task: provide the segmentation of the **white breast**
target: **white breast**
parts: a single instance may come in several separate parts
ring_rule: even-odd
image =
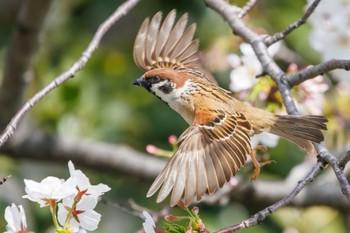
[[[183,86],[179,88],[175,86],[172,92],[168,93],[165,93],[158,88],[166,83],[163,82],[168,82],[168,79],[153,85],[151,89],[154,93],[157,96],[163,101],[169,105],[173,110],[177,112],[185,119],[187,123],[191,124],[193,122],[194,116],[194,111],[193,107],[190,102],[190,97],[188,91],[191,86],[192,85],[190,80],[187,80]]]

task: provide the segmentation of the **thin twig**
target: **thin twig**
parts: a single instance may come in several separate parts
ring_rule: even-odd
[[[12,175],[7,175],[9,176],[6,176],[0,179],[0,185],[4,184],[11,176]]]
[[[130,215],[134,216],[143,220],[144,218],[142,211],[141,211],[137,209],[131,208],[133,207],[129,204],[121,202],[116,201],[116,200],[111,201],[107,198],[103,197],[100,200],[100,202],[112,207],[120,210]]]
[[[53,90],[69,79],[74,77],[78,71],[80,71],[86,64],[92,55],[97,49],[102,38],[110,27],[123,16],[124,16],[141,0],[128,0],[117,8],[114,13],[103,22],[99,27],[93,38],[88,46],[84,52],[83,50],[82,56],[73,64],[71,68],[56,78],[50,83],[30,99],[26,103],[15,115],[11,120],[0,137],[0,147],[13,135],[18,125],[26,113],[37,103]]]
[[[121,174],[130,177],[136,177],[143,181],[152,182],[165,166],[165,160],[160,159],[135,150],[126,145],[101,142],[90,140],[77,140],[65,137],[60,138],[55,135],[45,134],[30,128],[25,133],[22,128],[20,133],[0,149],[0,153],[4,154],[14,159],[28,159],[36,161],[47,161],[55,163],[62,163],[66,164],[69,159],[80,165],[91,168],[98,171],[107,172],[111,172],[114,174]]]
[[[344,169],[346,165],[350,160],[350,151],[347,151],[345,156],[342,158],[338,160],[338,165],[340,169],[344,170]]]
[[[285,79],[291,87],[298,85],[303,82],[309,79],[311,79],[319,75],[322,75],[333,70],[340,69],[346,70],[350,70],[350,60],[345,60],[334,59],[327,61],[315,66],[309,67],[296,73],[285,76]]]
[[[281,40],[284,38],[293,31],[299,27],[304,24],[309,17],[314,11],[320,2],[322,0],[316,0],[312,2],[312,3],[307,9],[304,15],[299,19],[295,22],[289,25],[284,31],[276,33],[272,36],[266,37],[264,41],[267,46],[269,46],[276,42]]]
[[[240,230],[244,228],[248,228],[260,223],[267,217],[281,207],[288,205],[297,195],[308,183],[312,182],[317,175],[323,168],[324,167],[323,162],[317,162],[312,168],[312,169],[307,176],[298,182],[297,186],[293,189],[291,193],[279,201],[272,205],[262,210],[255,214],[250,218],[241,222],[241,223],[226,227],[216,232],[217,233],[225,233],[234,232]]]
[[[242,8],[242,9],[238,15],[239,18],[241,18],[245,16],[255,5],[257,1],[258,0],[249,0]]]
[[[152,217],[155,222],[169,214],[172,209],[170,206],[166,206],[160,210],[158,211],[153,211],[141,206],[139,206],[131,200],[130,199],[129,203],[118,202],[114,200],[115,201],[110,201],[108,198],[102,197],[100,201],[105,204],[112,207],[120,210],[126,213],[141,219],[142,220],[146,219],[145,218],[143,214],[144,210],[150,213]]]
[[[337,178],[341,188],[341,190],[345,197],[350,201],[350,185],[344,173],[343,167],[345,167],[345,164],[342,164],[342,167],[339,166],[339,163],[336,157],[331,154],[325,147],[323,143],[319,143],[321,144],[314,144],[318,152],[318,156],[328,163],[332,168]],[[345,160],[339,160],[344,162],[348,159],[345,156]]]

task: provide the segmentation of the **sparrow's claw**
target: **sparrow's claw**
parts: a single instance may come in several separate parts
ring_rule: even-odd
[[[266,151],[267,149],[266,147],[262,145],[257,145],[259,146],[254,147],[251,152],[250,156],[252,160],[254,167],[255,167],[253,175],[251,178],[251,181],[257,180],[256,179],[260,173],[260,168],[264,166],[272,163],[276,163],[277,162],[273,160],[269,160],[264,162],[258,162],[258,160],[256,158],[256,152],[257,150],[261,150]]]

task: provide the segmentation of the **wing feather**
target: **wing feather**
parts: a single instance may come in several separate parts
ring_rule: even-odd
[[[249,133],[251,129],[251,125],[242,114],[235,113],[230,116],[225,115],[223,112],[213,112],[214,116],[206,122],[200,122],[196,121],[179,137],[179,147],[165,168],[150,188],[149,194],[153,195],[159,188],[160,190],[157,198],[157,202],[164,200],[168,194],[172,191],[170,205],[175,206],[181,198],[184,197],[185,205],[189,205],[194,199],[200,200],[207,191],[211,195],[226,182],[243,166],[246,160],[247,156],[251,151]]]
[[[166,63],[167,62],[170,62],[170,53],[174,48],[176,44],[183,34],[184,31],[188,20],[188,15],[187,13],[183,15],[182,15],[175,25],[171,32],[170,33],[163,50],[161,52],[161,57],[165,58]]]
[[[190,45],[194,35],[196,28],[196,24],[191,24],[183,34],[177,42],[170,53],[169,54],[169,60],[172,62],[176,63],[176,57],[180,56],[187,48]]]
[[[162,185],[156,200],[157,202],[158,203],[164,200],[169,194],[173,188],[175,181],[176,178],[178,174],[178,167],[182,166],[181,165],[179,162],[179,159],[183,158],[178,156],[173,158],[175,159],[173,160],[171,165],[166,167],[167,168],[165,172],[167,173],[162,180],[159,181],[163,183],[160,185]],[[153,184],[150,189],[150,191],[153,187]]]
[[[192,56],[196,56],[198,52],[199,42],[198,40],[194,40],[189,44],[187,46],[183,51],[184,52],[179,53],[174,59],[183,63],[187,63],[187,59]]]
[[[145,62],[145,46],[146,42],[147,34],[149,23],[149,18],[146,18],[142,24],[140,28],[136,37],[133,50],[133,54],[134,60],[137,66],[141,69],[145,69],[147,66]]]
[[[156,64],[156,60],[154,55],[156,46],[159,29],[162,18],[162,12],[157,12],[159,13],[155,14],[151,20],[147,33],[145,48],[145,60],[147,65],[152,66],[155,62]]]
[[[205,193],[206,193],[208,180],[207,174],[205,168],[204,159],[203,157],[204,155],[200,153],[199,149],[197,152],[196,160],[197,159],[196,163],[197,167],[197,177],[196,196],[197,200],[201,200]]]
[[[188,158],[186,165],[186,184],[184,196],[185,205],[190,205],[192,202],[196,194],[196,186],[197,180],[196,171],[196,167],[195,158],[196,154],[194,153],[189,155],[194,158]]]
[[[246,159],[246,157],[241,155],[246,155],[245,151],[238,145],[234,142],[231,141],[227,142],[227,146],[230,146],[234,152],[235,156],[232,157],[235,162],[235,163],[237,167],[235,168],[239,168],[242,167]],[[243,159],[243,163],[242,161]]]
[[[187,155],[182,155],[182,157],[180,153],[179,160],[180,166],[178,166],[176,179],[173,189],[170,202],[175,204],[179,203],[178,202],[182,197],[186,184],[186,176],[187,172],[186,171],[188,160],[191,158],[187,158]],[[182,153],[183,153],[187,150],[184,147]]]
[[[220,161],[221,166],[223,170],[225,177],[225,181],[228,181],[233,174],[232,175],[232,171],[231,167],[233,167],[227,157],[230,157],[230,155],[228,151],[222,146],[216,142],[211,145],[212,152],[214,150],[217,156],[217,157]]]
[[[160,68],[171,68],[180,71],[196,71],[202,74],[200,76],[216,84],[216,82],[212,75],[207,71],[204,68],[200,60],[198,49],[199,40],[194,40],[193,38],[196,28],[196,24],[191,24],[186,30],[186,26],[188,21],[188,15],[187,13],[181,16],[179,20],[175,23],[176,11],[172,10],[165,18],[162,23],[162,13],[158,12],[152,19],[146,18],[142,24],[136,37],[134,47],[134,61],[139,68],[145,71]]]
[[[226,157],[231,169],[232,176],[234,176],[241,166],[239,165],[241,164],[236,161],[240,154],[235,151],[229,144],[225,144],[225,142],[222,146],[227,152]]]
[[[161,56],[160,55],[161,51],[162,51],[172,29],[174,24],[176,15],[176,11],[174,10],[172,10],[166,17],[160,29],[158,34],[154,56],[157,60],[159,62],[163,62],[163,60]]]
[[[227,179],[227,173],[230,174],[230,168],[227,168],[225,158],[225,154],[218,153],[220,146],[221,145],[214,145],[218,143],[216,142],[209,145],[209,149],[211,152],[212,160],[214,161],[215,165],[216,172],[218,176],[219,186],[220,188],[226,183]]]
[[[213,194],[216,190],[218,186],[218,181],[217,174],[215,170],[214,164],[210,155],[209,155],[207,150],[206,149],[204,156],[204,162],[206,174],[207,180],[207,186],[208,192],[209,194]]]

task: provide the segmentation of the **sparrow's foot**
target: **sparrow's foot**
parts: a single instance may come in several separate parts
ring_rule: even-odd
[[[258,162],[257,157],[256,159],[256,154],[258,150],[261,150],[265,152],[267,149],[266,147],[262,145],[257,145],[259,146],[254,147],[251,152],[250,156],[254,166],[255,167],[253,175],[251,178],[251,181],[257,180],[256,179],[260,173],[260,168],[264,166],[273,163],[277,163],[273,160],[269,160],[264,162]]]

